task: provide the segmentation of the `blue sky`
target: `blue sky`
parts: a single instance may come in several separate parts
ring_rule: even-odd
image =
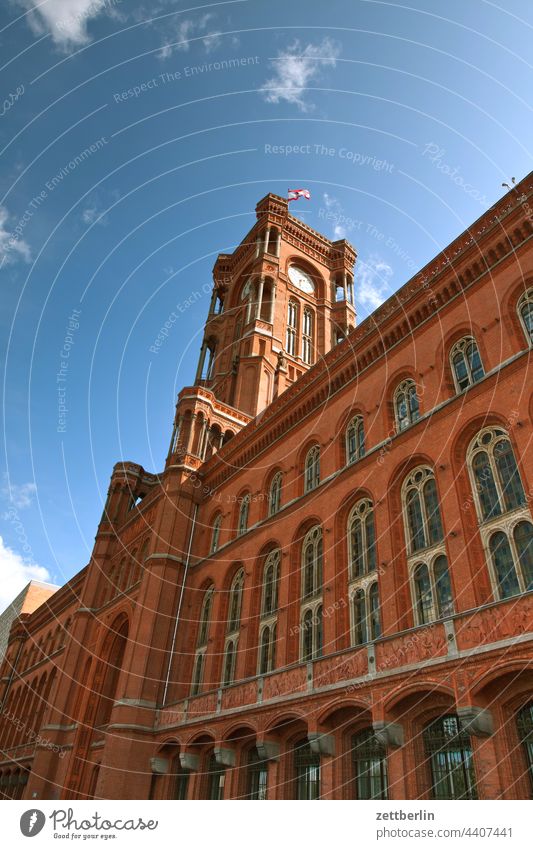
[[[177,391],[192,381],[209,298],[212,266],[218,252],[231,251],[253,224],[255,203],[269,191],[285,194],[288,187],[309,187],[313,198],[293,204],[290,210],[330,238],[348,238],[359,250],[356,296],[360,321],[502,195],[501,182],[523,177],[532,167],[527,147],[532,136],[530,44],[533,18],[529,1],[450,0],[445,4],[414,0],[409,3],[339,0],[322,3],[253,0],[200,4],[160,0],[149,4],[132,0],[11,0],[0,11],[2,102],[0,106],[0,273],[2,293],[0,320],[4,416],[0,519],[0,609],[32,577],[63,583],[88,561],[113,463],[130,459],[155,472],[164,466]],[[175,307],[181,316],[156,354],[149,350]]]

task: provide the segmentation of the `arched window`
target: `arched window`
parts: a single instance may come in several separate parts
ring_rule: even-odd
[[[478,434],[469,448],[469,468],[474,492],[477,497],[478,514],[481,521],[488,521],[499,515],[523,507],[526,502],[525,495],[511,444],[505,431],[499,428],[486,428]]]
[[[302,661],[305,662],[316,659],[322,656],[322,604],[312,608],[307,608],[304,612],[300,627],[302,632],[301,647],[301,653]]]
[[[212,530],[210,552],[211,554],[216,552],[219,546],[220,532],[222,521],[222,515],[218,513],[214,520]]]
[[[259,664],[259,674],[262,675],[272,671],[275,667],[276,628],[276,622],[271,625],[265,625],[262,630],[260,635]]]
[[[530,702],[521,709],[517,715],[517,727],[518,735],[522,745],[528,770],[530,783],[533,791],[533,702]]]
[[[364,434],[363,420],[361,416],[355,416],[350,422],[346,430],[346,457],[348,463],[352,463],[364,456],[365,451]]]
[[[454,611],[452,594],[447,559],[443,554],[439,554],[436,558],[432,559],[429,564],[423,562],[416,565],[413,571],[413,576],[418,624],[426,624],[437,619],[452,615]]]
[[[372,503],[367,498],[356,503],[350,514],[348,522],[348,532],[350,577],[351,581],[376,570],[376,548],[374,520]]]
[[[288,306],[287,326],[286,335],[286,350],[289,355],[296,356],[296,344],[298,320],[298,307],[296,301],[290,299]]]
[[[397,388],[394,394],[394,406],[397,431],[400,432],[418,420],[420,416],[419,401],[416,384],[411,380],[404,380]]]
[[[275,515],[279,510],[281,505],[282,471],[278,471],[273,477],[270,485],[269,496],[269,516]]]
[[[303,575],[302,586],[302,595],[304,599],[312,597],[322,593],[322,563],[323,555],[322,532],[320,526],[314,526],[306,535],[302,549],[302,571]]]
[[[223,679],[222,686],[227,686],[233,682],[235,671],[236,649],[236,641],[232,639],[227,641],[225,651],[224,662]]]
[[[316,800],[320,798],[320,755],[313,753],[307,739],[296,744],[294,752],[296,791],[296,800]]]
[[[403,484],[402,491],[406,523],[406,532],[409,548],[411,553],[436,545],[443,540],[443,531],[437,494],[435,478],[431,469],[427,467],[417,467],[408,475]]]
[[[533,589],[533,526],[519,472],[509,438],[505,431],[499,428],[487,428],[480,432],[471,443],[468,454],[468,464],[482,539],[486,548],[495,594],[499,600]]]
[[[380,618],[379,595],[378,583],[375,581],[369,585],[357,588],[351,597],[353,632],[352,645],[361,645],[371,640],[379,639],[381,633]]]
[[[450,352],[450,358],[456,391],[461,392],[481,379],[484,375],[484,371],[476,341],[473,337],[465,337],[454,344]]]
[[[229,607],[227,627],[227,633],[233,633],[239,630],[240,625],[240,621],[244,580],[244,571],[242,568],[235,576],[231,585],[229,601]]]
[[[454,715],[447,715],[439,718],[425,728],[423,735],[426,756],[429,761],[431,773],[432,795],[434,799],[477,799],[470,735],[460,728],[458,717]]]
[[[201,651],[196,654],[195,659],[192,684],[191,689],[191,695],[193,696],[197,695],[200,691],[203,679],[203,674],[205,658],[205,652]]]
[[[205,593],[201,611],[197,643],[198,648],[205,646],[207,643],[209,626],[214,594],[214,588],[210,586]]]
[[[372,729],[368,727],[352,737],[352,746],[351,751],[353,768],[354,794],[355,799],[387,799],[387,765],[385,748],[377,739]]]
[[[251,495],[247,494],[242,497],[240,506],[239,510],[238,525],[238,534],[239,536],[243,534],[247,531],[248,525],[248,521],[250,500],[250,496]]]
[[[533,345],[533,288],[529,288],[521,297],[517,305],[519,317],[522,324],[526,339],[529,345]]]
[[[305,460],[305,469],[304,492],[308,493],[319,485],[320,481],[320,448],[318,445],[314,445],[307,453]]]
[[[174,758],[172,766],[173,770],[174,780],[172,788],[172,798],[176,800],[183,800],[187,799],[190,774],[188,770],[182,769],[179,756]]]
[[[311,310],[306,308],[303,314],[302,350],[302,358],[305,364],[310,364],[313,362],[313,314]]]
[[[265,564],[263,578],[262,616],[267,617],[276,612],[278,603],[278,587],[280,554],[280,550],[276,549],[268,554]]]

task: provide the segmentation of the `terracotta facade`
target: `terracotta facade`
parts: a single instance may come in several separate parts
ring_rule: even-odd
[[[115,465],[90,564],[40,608],[15,620],[1,671],[0,790],[5,798],[511,798],[529,798],[533,791],[533,555],[531,501],[533,494],[531,353],[533,344],[532,181],[528,176],[367,319],[356,327],[355,251],[345,240],[333,243],[289,214],[286,200],[270,194],[257,205],[257,223],[232,255],[220,255],[214,269],[214,288],[195,384],[181,390],[165,469],[155,475],[128,461]]]

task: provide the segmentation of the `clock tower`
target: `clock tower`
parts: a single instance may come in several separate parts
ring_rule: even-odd
[[[256,223],[232,254],[219,254],[213,270],[214,285],[194,385],[180,392],[170,457],[175,453],[173,446],[179,443],[186,455],[196,446],[199,458],[206,459],[205,449],[214,450],[227,437],[263,411],[271,402],[315,364],[355,326],[354,281],[355,249],[345,240],[331,241],[289,213],[287,199],[269,193],[256,205]],[[215,437],[192,435],[197,425],[193,422],[184,443],[179,435],[188,414],[213,421],[213,410],[224,411],[238,422],[218,421]],[[208,396],[211,411],[189,409],[194,397],[203,407]]]

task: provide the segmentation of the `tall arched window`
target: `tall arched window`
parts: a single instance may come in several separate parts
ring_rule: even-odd
[[[199,648],[207,644],[210,619],[214,594],[214,589],[212,586],[207,589],[205,593],[200,616],[199,627],[197,642],[197,647]]]
[[[353,634],[352,645],[360,645],[379,638],[381,634],[379,596],[379,590],[377,580],[370,584],[366,583],[351,591],[352,630]]]
[[[486,428],[479,433],[471,443],[468,453],[468,464],[482,539],[486,550],[496,598],[504,599],[533,588],[533,525],[511,443],[506,432],[499,428]]]
[[[472,749],[470,735],[461,729],[457,715],[446,715],[434,721],[424,729],[423,737],[426,755],[429,761],[431,773],[432,795],[434,799],[477,799],[475,776],[472,757]]]
[[[272,671],[275,667],[276,630],[276,622],[272,624],[268,624],[263,627],[260,633],[259,664],[259,674],[262,675]]]
[[[303,318],[302,347],[302,358],[305,364],[310,364],[313,362],[313,313],[309,308],[304,309]]]
[[[452,368],[456,391],[461,392],[481,379],[484,375],[484,370],[476,341],[473,337],[465,337],[454,344],[450,352],[450,361]]]
[[[249,508],[250,502],[250,496],[251,495],[247,494],[242,497],[239,510],[238,523],[238,534],[239,536],[243,534],[247,531],[248,527]]]
[[[352,746],[351,750],[353,769],[354,795],[355,799],[387,799],[387,764],[385,748],[377,739],[372,729],[368,727],[352,737]]]
[[[517,715],[517,727],[518,735],[522,745],[528,770],[530,784],[533,791],[533,702],[530,702],[522,708]]]
[[[219,546],[220,532],[222,521],[222,515],[218,513],[214,520],[212,530],[211,540],[210,553],[214,553],[217,551]]]
[[[222,800],[224,797],[225,771],[225,767],[217,762],[214,752],[212,752],[209,757],[207,764],[207,792],[206,796],[208,800]]]
[[[298,307],[297,302],[291,299],[288,305],[287,327],[286,334],[286,349],[288,354],[292,356],[296,356],[296,344],[298,320]]]
[[[259,674],[265,674],[275,668],[278,595],[279,567],[281,554],[280,549],[275,549],[267,555],[263,573],[263,580],[258,659],[258,668]]]
[[[282,471],[278,471],[273,477],[270,485],[269,494],[269,516],[275,515],[279,510],[281,505]]]
[[[506,432],[499,428],[486,428],[478,434],[469,449],[469,465],[474,492],[477,496],[478,515],[481,521],[487,521],[503,513],[517,509],[525,505],[526,499],[512,447]]]
[[[417,467],[409,475],[403,483],[403,498],[409,549],[411,553],[424,549],[437,544],[443,539],[443,531],[437,494],[435,478],[431,469],[427,467]]]
[[[414,469],[406,478],[402,487],[402,500],[404,508],[404,521],[408,555],[408,565],[411,581],[416,623],[420,625],[451,615],[453,611],[453,602],[443,530],[435,479],[432,470],[428,467],[422,466]]]
[[[419,400],[417,392],[417,388],[414,381],[408,379],[402,382],[397,388],[394,394],[394,407],[397,431],[400,432],[418,420],[420,416]]]
[[[346,429],[346,457],[348,463],[352,463],[364,456],[365,450],[363,420],[361,416],[355,416],[349,423]]]
[[[304,662],[321,656],[322,652],[322,534],[320,526],[315,526],[306,535],[302,549],[302,598],[300,614],[301,656]]]
[[[315,526],[306,534],[302,549],[302,572],[303,576],[302,585],[302,597],[306,599],[322,593],[322,563],[323,555],[322,532],[320,526]]]
[[[253,800],[267,800],[268,768],[268,761],[261,760],[255,746],[248,752],[246,781],[247,787],[247,793],[245,798]]]
[[[242,597],[244,582],[244,568],[238,571],[233,580],[230,591],[227,627],[227,633],[230,634],[239,630],[240,624],[241,609],[242,603]]]
[[[205,658],[204,650],[196,653],[193,671],[193,676],[191,690],[191,695],[193,696],[197,695],[200,691],[202,683]]]
[[[351,511],[348,522],[348,532],[350,575],[350,579],[353,580],[376,570],[376,547],[373,509],[372,504],[367,498],[358,502]]]
[[[223,677],[222,686],[227,686],[234,681],[236,654],[236,640],[230,638],[226,643],[224,660]]]
[[[314,445],[307,453],[305,460],[305,468],[304,491],[306,494],[318,486],[320,482],[320,448],[318,445]]]
[[[518,303],[517,307],[519,316],[525,335],[527,341],[530,346],[533,345],[533,288],[530,288],[523,294]]]
[[[278,599],[278,587],[280,554],[280,550],[276,549],[268,554],[265,564],[263,578],[262,616],[266,617],[270,616],[277,611]]]

